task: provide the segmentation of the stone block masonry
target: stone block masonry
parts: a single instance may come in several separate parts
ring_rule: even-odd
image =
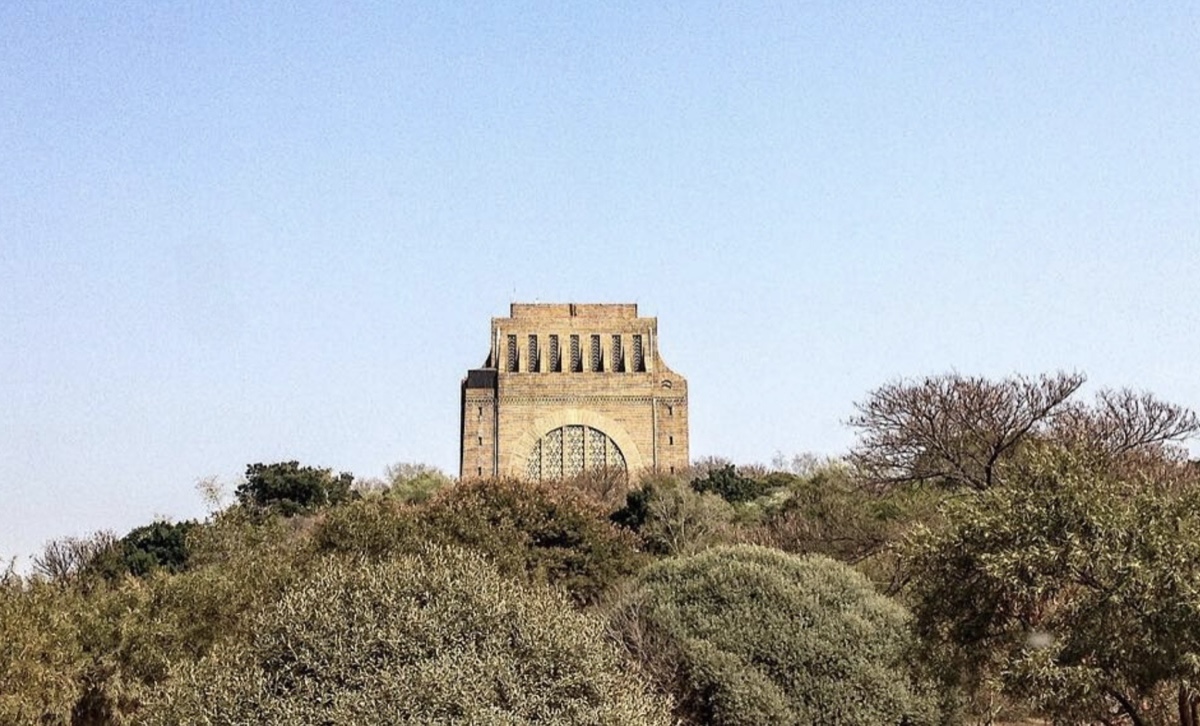
[[[492,319],[489,353],[483,367],[469,370],[462,384],[460,471],[461,478],[508,476],[535,479],[560,479],[591,471],[623,471],[634,476],[646,470],[670,473],[683,470],[689,463],[687,381],[668,367],[659,354],[656,317],[638,317],[637,304],[512,304],[509,317]]]

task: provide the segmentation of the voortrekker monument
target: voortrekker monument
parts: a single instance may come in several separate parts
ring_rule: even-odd
[[[462,384],[460,471],[461,478],[507,476],[536,480],[563,479],[590,472],[633,474],[646,470],[674,473],[689,463],[687,381],[668,367],[659,355],[656,317],[638,317],[637,304],[511,304],[510,317],[492,318],[489,353],[483,367],[469,370]]]

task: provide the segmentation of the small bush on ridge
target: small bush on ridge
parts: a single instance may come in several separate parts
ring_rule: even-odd
[[[874,590],[869,580],[846,566],[823,557],[798,557],[758,546],[714,547],[697,555],[663,560],[644,570],[612,612],[612,626],[630,648],[677,699],[681,716],[691,723],[724,726],[763,724],[828,724],[832,726],[912,725],[933,722],[936,714],[922,688],[917,687],[905,663],[911,644],[906,611]]]

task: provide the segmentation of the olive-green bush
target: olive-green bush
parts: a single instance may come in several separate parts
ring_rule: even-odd
[[[696,555],[665,560],[644,569],[611,613],[613,629],[667,691],[675,692],[679,716],[689,723],[732,726],[756,724],[827,724],[833,726],[870,726],[931,723],[936,719],[930,700],[905,665],[911,644],[905,609],[876,592],[868,579],[846,566],[820,556],[795,556],[756,545],[715,547]]]
[[[637,535],[608,521],[604,507],[581,492],[559,484],[500,480],[476,480],[446,487],[427,502],[415,506],[384,497],[372,497],[326,510],[312,533],[312,543],[317,551],[383,558],[415,551],[427,541],[477,550],[504,573],[564,589],[578,605],[594,604],[605,590],[649,562]]]
[[[733,464],[710,469],[704,476],[693,479],[690,484],[691,488],[700,493],[712,493],[731,503],[748,502],[767,493],[772,487],[770,482],[741,475]]]
[[[323,554],[337,553],[355,555],[371,558],[386,558],[394,555],[413,551],[430,539],[419,518],[420,507],[410,505],[394,498],[382,496],[370,496],[326,510],[312,529],[310,544],[317,552]]]
[[[420,511],[420,520],[429,539],[443,544],[464,546],[484,553],[503,573],[520,575],[534,582],[544,582],[563,588],[578,605],[594,604],[606,589],[640,569],[649,559],[640,550],[642,544],[637,535],[610,522],[604,507],[578,490],[554,483],[530,483],[511,479],[470,481],[443,490]]]
[[[638,533],[649,551],[659,555],[676,555],[691,554],[713,545],[729,542],[734,535],[735,508],[717,494],[698,492],[678,478],[670,476],[653,475],[642,479],[640,487],[627,493],[625,507],[609,516],[611,520]]]
[[[38,723],[51,724],[69,724],[72,709],[82,696],[77,679],[85,657],[78,643],[76,614],[83,598],[77,591],[46,581],[25,582],[9,570],[0,575],[0,724]]]
[[[288,724],[311,723],[342,724],[671,724],[669,702],[654,697],[605,634],[601,620],[573,610],[559,592],[506,579],[476,553],[431,545],[420,553],[379,560],[330,556],[311,578],[296,582],[277,603],[259,614],[250,640],[226,643],[197,663],[181,662],[168,682],[149,698],[138,717],[146,724]]]
[[[143,577],[82,570],[70,579],[22,578],[10,571],[0,575],[0,724],[126,724],[135,720],[143,694],[165,679],[173,666],[203,657],[217,642],[247,640],[252,616],[277,599],[290,582],[305,575],[306,555],[297,545],[302,535],[290,526],[300,518],[249,522],[234,512],[188,531],[189,569],[173,575],[168,567],[157,567]]]

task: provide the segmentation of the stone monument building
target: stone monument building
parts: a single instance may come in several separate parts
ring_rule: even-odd
[[[666,366],[659,354],[656,317],[638,317],[637,304],[512,304],[509,317],[492,319],[490,351],[483,367],[469,370],[462,384],[460,478],[507,476],[540,480],[567,478],[585,472],[636,474],[644,469],[672,473],[689,465],[687,387],[685,379]]]

